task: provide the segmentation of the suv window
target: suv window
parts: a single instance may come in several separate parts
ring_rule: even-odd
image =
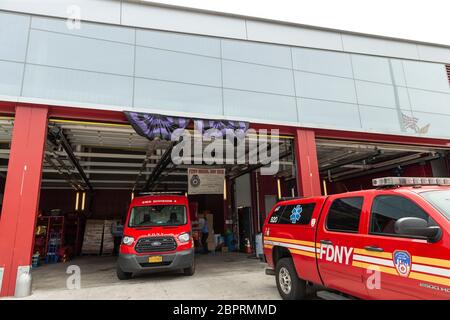
[[[269,220],[269,223],[274,224],[274,223],[281,224],[293,224],[306,225],[310,223],[315,207],[315,203],[307,203],[303,204],[295,204],[291,205],[279,206],[274,210],[274,212]]]
[[[350,197],[346,198],[342,198],[334,200],[330,207],[329,211],[327,216],[326,225],[327,230],[333,231],[348,232],[354,233],[358,232],[363,202],[364,197]]]
[[[369,232],[372,234],[396,235],[394,228],[395,223],[399,218],[410,217],[420,218],[428,221],[429,225],[436,225],[433,219],[420,207],[415,203],[409,199],[401,196],[391,195],[385,195],[381,196],[377,196],[374,200],[372,206]]]
[[[282,206],[277,206],[274,210],[269,220],[270,225],[271,224],[275,224],[279,222],[281,214],[283,213],[284,207]]]

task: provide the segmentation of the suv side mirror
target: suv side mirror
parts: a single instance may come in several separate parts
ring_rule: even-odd
[[[440,226],[428,226],[428,222],[424,219],[413,217],[404,217],[397,220],[394,226],[395,230],[395,233],[400,235],[417,236],[427,238],[431,242],[435,242],[441,239],[442,232]]]

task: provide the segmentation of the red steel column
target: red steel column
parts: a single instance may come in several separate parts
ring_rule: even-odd
[[[0,268],[4,268],[0,296],[14,296],[17,272],[19,266],[30,266],[34,237],[34,231],[38,210],[45,140],[46,142],[48,109],[40,107],[17,106],[15,116],[5,190],[3,202],[2,214],[0,218]]]
[[[297,187],[299,195],[304,197],[315,196],[320,196],[321,194],[320,179],[318,165],[316,145],[315,138],[315,134],[313,130],[305,129],[297,129],[295,136],[296,165],[297,167]]]

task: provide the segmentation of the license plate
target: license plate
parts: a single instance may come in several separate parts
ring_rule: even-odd
[[[163,260],[162,256],[152,256],[148,258],[148,262],[151,263],[161,263]]]

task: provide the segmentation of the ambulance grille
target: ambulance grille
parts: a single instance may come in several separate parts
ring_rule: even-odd
[[[139,239],[135,247],[135,251],[139,253],[161,252],[172,251],[176,249],[177,245],[176,240],[172,237],[166,236],[168,237],[148,237]]]

